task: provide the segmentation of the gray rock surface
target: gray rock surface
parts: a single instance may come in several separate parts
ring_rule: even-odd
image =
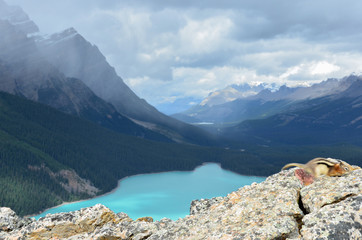
[[[1,208],[0,209],[0,232],[10,232],[16,229],[18,229],[28,224],[34,220],[27,218],[22,218],[18,217],[14,211],[9,208],[3,207]],[[1,237],[1,233],[0,235]]]
[[[320,209],[305,216],[303,220],[304,225],[302,226],[301,233],[305,239],[333,239],[337,240],[342,239],[362,239],[362,195],[361,195],[348,198],[344,201],[339,202],[335,204],[327,205]]]
[[[308,186],[303,186],[294,173],[294,168],[268,177],[264,182],[244,187],[223,197],[196,200],[191,203],[190,215],[176,221],[165,218],[159,221],[153,222],[152,218],[147,217],[136,220],[130,219],[126,213],[115,213],[102,205],[98,205],[73,212],[48,215],[38,221],[18,217],[10,208],[0,208],[0,239],[145,239],[153,240],[182,239],[340,239],[362,239],[362,170],[356,170],[349,174],[341,177],[321,177]]]

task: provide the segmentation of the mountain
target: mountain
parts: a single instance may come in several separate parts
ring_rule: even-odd
[[[238,98],[232,101],[227,101],[221,104],[201,104],[179,114],[171,115],[174,117],[181,120],[192,123],[205,122],[214,123],[218,128],[221,125],[236,124],[242,121],[250,119],[262,119],[299,106],[299,102],[318,98],[339,93],[347,89],[354,81],[353,76],[339,80],[337,79],[329,79],[320,83],[307,87],[297,87],[291,88],[286,86],[282,86],[277,90],[273,90],[266,88],[261,90],[256,94]]]
[[[190,110],[180,114],[171,115],[180,120],[191,123],[201,125],[205,123],[211,127],[215,126],[217,127],[237,124],[238,122],[249,119],[262,118],[272,115],[276,113],[289,106],[290,102],[289,100],[267,101],[262,100],[264,99],[252,99],[246,98],[242,99],[238,99],[231,102],[213,106],[209,106],[205,105],[203,106],[199,105],[192,108]]]
[[[6,206],[12,208],[22,215],[31,214],[66,201],[72,201],[105,193],[110,191],[117,186],[118,180],[127,176],[144,173],[179,170],[191,170],[205,162],[216,162],[221,163],[223,167],[248,175],[267,175],[279,169],[271,164],[266,164],[259,158],[250,153],[233,150],[152,141],[118,133],[102,127],[89,121],[64,113],[45,105],[0,91],[0,206]],[[268,165],[267,169],[256,167],[259,165]]]
[[[34,22],[30,20],[27,14],[18,6],[10,6],[6,4],[3,0],[0,0],[0,18],[1,20],[5,20],[12,24],[12,25],[16,25],[17,29],[26,34],[33,34],[38,32],[39,30],[37,26]]]
[[[202,100],[200,104],[196,105],[185,111],[171,115],[173,117],[185,122],[195,124],[199,123],[222,124],[226,124],[236,122],[257,116],[260,113],[253,113],[257,106],[261,104],[261,99],[254,97],[259,95],[262,92],[274,92],[277,87],[276,84],[249,84],[245,83],[240,85],[231,85],[223,89],[210,93],[209,96]],[[250,105],[251,110],[248,110]]]
[[[200,144],[213,144],[215,139],[210,135],[201,129],[174,119],[163,114],[144,100],[139,98],[123,81],[117,74],[114,68],[110,66],[106,59],[96,46],[84,39],[75,29],[71,28],[62,32],[53,34],[44,38],[37,38],[37,45],[46,59],[55,66],[68,77],[72,77],[80,79],[98,96],[110,103],[121,113],[133,120],[138,124],[162,134],[176,142],[186,142]]]
[[[33,30],[37,30],[35,26],[19,8],[14,8],[9,7],[8,15],[4,14],[4,8],[2,8],[2,14],[0,20],[0,90],[28,98],[48,105],[67,113],[76,115],[83,118],[87,119],[114,130],[133,135],[161,141],[172,141],[162,135],[149,130],[135,123],[125,116],[119,113],[113,106],[97,96],[79,79],[67,77],[43,57],[33,37],[29,37],[29,33],[34,34]],[[19,17],[22,22],[16,22],[17,18],[12,17],[12,13]]]
[[[111,67],[97,47],[91,44],[72,28],[59,33],[45,36],[39,33],[36,26],[20,8],[6,5],[4,1],[0,0],[2,8],[0,18],[1,22],[1,45],[0,61],[7,66],[8,73],[17,72],[20,77],[20,84],[17,88],[19,94],[33,100],[38,100],[37,92],[46,87],[45,93],[41,96],[48,96],[42,102],[62,110],[99,123],[114,130],[121,131],[125,130],[132,135],[163,141],[185,142],[195,144],[209,145],[216,143],[215,138],[205,131],[169,117],[159,112],[145,101],[136,96],[116,73],[113,67]],[[10,78],[0,89],[9,92],[14,93],[16,83]],[[48,99],[53,95],[52,91],[59,93],[59,81],[68,86],[68,92],[61,86],[63,93],[54,99]],[[81,92],[92,92],[92,99],[82,100],[76,98],[88,98],[81,95]],[[97,110],[100,106],[111,109]],[[76,87],[68,85],[76,81]],[[79,88],[74,93],[72,87]]]
[[[273,101],[284,100],[295,101],[318,98],[342,92],[349,88],[352,83],[357,80],[358,76],[352,75],[351,76],[340,79],[331,78],[321,82],[313,85],[309,87],[298,87],[292,88],[285,86],[281,86],[278,91],[263,90],[259,94],[252,97],[251,98],[257,99],[261,99],[265,101]]]
[[[339,80],[331,80],[317,85],[317,90],[321,92],[321,97],[313,98],[316,96],[313,92],[313,97],[309,97],[303,101],[299,101],[287,110],[264,119],[243,121],[236,126],[225,129],[223,133],[231,138],[240,140],[245,139],[262,144],[271,144],[275,143],[290,144],[324,144],[345,143],[362,144],[361,136],[362,132],[362,76],[350,76]],[[300,89],[289,95],[293,97],[300,96],[298,92],[306,92],[306,89]],[[332,86],[337,86],[335,91],[331,90],[327,91],[321,86]]]
[[[239,99],[244,98],[258,94],[261,91],[265,89],[273,89],[277,86],[275,84],[269,85],[263,83],[251,85],[247,83],[246,83],[238,85],[234,84],[227,87],[221,90],[216,91],[209,94],[209,96],[204,99],[200,104],[200,106],[204,106],[206,105],[211,107],[212,106],[219,105]]]

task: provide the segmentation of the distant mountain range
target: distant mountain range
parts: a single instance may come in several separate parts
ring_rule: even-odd
[[[231,86],[219,91],[213,92],[198,105],[193,107],[186,111],[171,116],[187,122],[195,124],[204,122],[220,125],[225,125],[236,124],[242,121],[250,119],[261,119],[269,117],[280,112],[298,106],[294,104],[304,101],[314,99],[342,92],[348,88],[359,77],[355,76],[351,76],[340,80],[336,79],[329,79],[323,82],[307,87],[299,87],[291,88],[284,85],[278,88],[275,84],[271,88],[264,85],[252,86],[245,84],[238,88]]]
[[[266,89],[275,90],[278,88],[276,84],[264,84],[266,83],[252,84],[245,83],[238,85],[234,84],[227,87],[221,90],[215,91],[216,92],[211,92],[208,97],[205,98],[200,104],[200,106],[208,106],[210,107],[223,104],[229,102],[239,99],[246,98],[253,96]]]
[[[239,141],[247,139],[250,142],[262,144],[292,144],[296,145],[315,144],[329,144],[342,143],[362,145],[362,77],[351,76],[338,80],[330,80],[317,85],[309,89],[305,88],[298,89],[285,98],[294,101],[277,114],[263,119],[255,120],[247,120],[240,123],[235,126],[223,129],[222,133]],[[308,98],[301,100],[300,95],[309,93]]]
[[[40,34],[37,27],[19,7],[8,6],[0,0],[1,7],[0,18],[0,65],[3,79],[0,84],[0,90],[19,95],[54,107],[64,112],[74,114],[100,124],[108,128],[136,136],[155,140],[191,143],[196,144],[211,144],[215,141],[210,134],[198,128],[169,117],[159,112],[144,100],[135,95],[116,73],[114,68],[110,66],[98,48],[87,41],[72,28],[59,33],[45,36]]]
[[[277,90],[264,89],[253,95],[243,96],[239,93],[233,96],[240,95],[237,99],[230,101],[219,101],[220,104],[208,104],[209,98],[205,99],[201,104],[182,113],[173,116],[191,123],[210,123],[203,127],[223,137],[237,141],[246,141],[250,143],[267,144],[313,144],[348,143],[361,144],[362,124],[362,76],[353,75],[340,79],[330,79],[308,87],[297,87],[293,88],[282,86]],[[216,93],[209,96],[218,96]],[[218,95],[227,95],[223,93]]]
[[[173,117],[186,122],[194,124],[201,123],[221,123],[233,121],[240,121],[244,119],[248,119],[249,114],[244,114],[245,116],[240,116],[244,113],[237,112],[240,106],[235,106],[238,104],[243,105],[243,99],[245,104],[253,104],[249,100],[264,90],[271,90],[275,91],[279,87],[275,84],[267,84],[261,83],[252,85],[247,83],[239,85],[231,85],[223,89],[211,93],[197,105],[196,105],[185,111],[170,115]]]

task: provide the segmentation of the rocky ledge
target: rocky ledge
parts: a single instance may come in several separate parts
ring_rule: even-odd
[[[244,187],[224,197],[220,197],[207,200],[196,200],[191,203],[190,214],[184,218],[174,221],[166,218],[155,222],[149,217],[133,220],[124,213],[115,213],[102,205],[96,205],[92,207],[69,213],[51,214],[37,220],[18,217],[10,208],[0,208],[0,239],[130,239],[134,240],[149,239],[184,239],[281,239],[362,239],[362,170],[356,170],[347,175],[340,177],[321,177],[305,187],[295,175],[294,168],[268,177],[264,182]]]

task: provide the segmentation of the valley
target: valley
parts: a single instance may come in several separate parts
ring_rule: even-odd
[[[248,176],[267,176],[279,172],[284,164],[290,162],[304,162],[317,156],[339,158],[352,164],[361,165],[362,142],[362,76],[352,75],[339,79],[331,79],[306,87],[290,87],[273,84],[235,85],[214,92],[197,105],[183,112],[169,116],[159,111],[145,100],[136,95],[116,72],[96,45],[92,44],[72,27],[60,32],[46,35],[41,33],[38,27],[20,7],[11,6],[0,0],[0,206],[10,207],[21,216],[33,214],[66,201],[75,201],[105,194],[115,188],[119,179],[138,174],[175,171],[190,171],[206,162],[218,163],[224,169]]]
[[[22,215],[28,215],[58,204],[64,201],[70,201],[90,197],[90,193],[67,188],[63,185],[69,183],[69,179],[51,173],[58,173],[64,170],[74,170],[83,181],[89,181],[90,185],[100,190],[95,194],[102,194],[110,191],[115,188],[119,179],[136,174],[180,170],[191,170],[205,162],[218,162],[225,168],[230,169],[235,165],[241,165],[234,171],[247,175],[267,175],[275,171],[279,168],[262,169],[256,166],[264,164],[262,160],[251,154],[222,148],[208,147],[151,141],[115,132],[83,119],[60,112],[47,106],[5,93],[0,93],[1,165],[1,195],[0,204],[6,206],[10,206]],[[17,199],[16,203],[12,199]]]

